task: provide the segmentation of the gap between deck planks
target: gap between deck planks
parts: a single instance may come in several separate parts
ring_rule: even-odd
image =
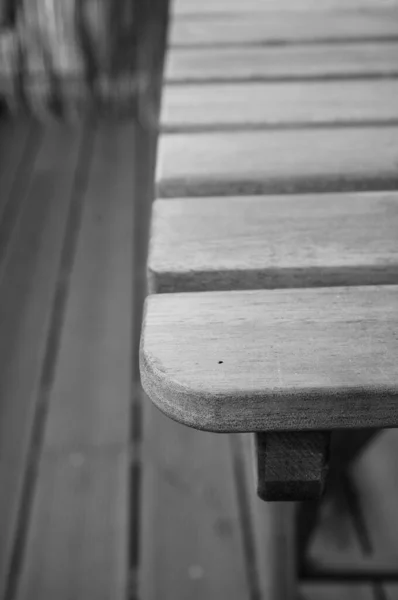
[[[210,85],[192,84],[165,86],[163,93],[161,116],[161,130],[166,133],[182,130],[191,132],[213,130],[236,129],[282,128],[347,125],[357,125],[369,123],[398,123],[398,81],[386,80],[376,82],[365,81],[323,82],[307,82],[219,84]]]
[[[216,14],[209,18],[207,14],[185,18],[177,15],[171,19],[169,36],[169,47],[216,47],[225,46],[301,44],[338,43],[352,41],[384,41],[395,39],[398,34],[397,20],[398,16],[397,9],[385,8],[376,8],[363,11],[350,11],[342,10],[325,13],[321,11],[295,11],[294,6],[287,16],[286,12],[277,9],[260,16],[255,13],[234,13]]]
[[[96,132],[92,163],[80,181],[81,206],[74,206],[73,232],[79,235],[74,260],[73,247],[65,268],[73,266],[73,273],[59,271],[56,248],[61,246],[64,236],[60,227],[64,227],[71,194],[67,181],[74,178],[73,161],[78,160],[76,149],[65,164],[65,158],[81,137],[76,131],[66,134],[65,129],[47,130],[46,163],[34,173],[40,183],[28,206],[33,215],[27,214],[40,232],[36,219],[45,224],[47,241],[42,239],[40,249],[46,255],[36,257],[38,267],[31,274],[31,281],[26,300],[31,321],[24,339],[36,340],[35,332],[43,319],[48,323],[49,304],[43,295],[59,276],[64,285],[65,314],[56,315],[51,327],[63,328],[52,334],[55,347],[51,347],[54,372],[47,372],[46,389],[34,390],[44,411],[39,417],[36,452],[43,446],[31,508],[25,522],[26,531],[20,531],[18,558],[10,592],[18,599],[55,598],[125,598],[128,589],[129,487],[130,452],[129,442],[131,394],[131,321],[133,278],[132,262],[133,196],[132,166],[133,127],[100,126]],[[37,349],[20,344],[32,364],[32,357],[37,355],[36,380],[42,368],[44,333]],[[9,419],[7,425],[16,445],[15,431],[21,431],[21,423],[11,426]],[[18,398],[26,402],[27,394],[18,388]],[[79,162],[87,168],[88,156],[81,156]],[[11,459],[7,463],[13,473],[16,466]],[[32,389],[31,378],[21,382]],[[38,202],[43,203],[43,211],[38,211]],[[83,210],[81,226],[79,220],[79,210]],[[23,410],[33,413],[33,405]],[[20,364],[24,374],[29,372]]]
[[[398,76],[397,56],[398,52],[398,42],[385,41],[381,43],[372,42],[364,43],[350,43],[264,47],[234,47],[172,48],[167,52],[165,71],[165,82],[169,84],[184,83],[202,83],[229,82],[309,80],[381,78]]]
[[[81,137],[66,131],[62,138],[62,161],[58,155],[61,137],[50,127],[44,132],[35,132],[41,138],[37,142],[37,156],[30,155],[28,161],[20,164],[16,173],[24,182],[17,181],[15,186],[7,185],[7,171],[2,181],[1,195],[8,204],[3,215],[2,236],[10,237],[2,259],[1,269],[0,320],[1,327],[0,346],[1,367],[0,374],[0,396],[1,410],[0,433],[0,525],[1,547],[0,570],[0,598],[3,594],[11,568],[11,558],[24,485],[25,472],[29,458],[36,410],[39,396],[46,342],[49,332],[51,308],[54,302],[57,278],[67,217],[69,210]],[[8,148],[10,157],[16,158],[14,143],[21,146],[19,153],[23,152],[31,127],[29,123],[2,126],[2,133],[6,132],[0,143]]]

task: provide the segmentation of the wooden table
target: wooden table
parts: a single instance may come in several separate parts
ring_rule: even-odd
[[[240,3],[174,3],[161,122],[164,133],[158,149],[157,199],[153,213],[151,247],[148,265],[150,291],[162,294],[148,298],[142,339],[141,368],[143,386],[162,412],[186,425],[215,432],[256,432],[258,492],[264,499],[310,499],[321,492],[326,467],[331,430],[366,429],[350,460],[377,428],[397,426],[398,411],[397,334],[397,184],[398,134],[394,104],[394,65],[398,52],[385,27],[381,36],[369,29],[362,39],[349,32],[352,14],[396,14],[394,1],[381,6],[358,1],[344,6],[336,2],[281,4],[257,0],[250,9]],[[292,597],[292,577],[276,577],[272,598]],[[292,540],[292,527],[282,535],[276,528],[273,539],[277,556],[288,555],[283,537]],[[277,507],[275,520],[283,510],[285,524],[291,521],[292,509]],[[309,23],[323,24],[315,35]],[[242,17],[245,28],[236,26]],[[274,27],[270,33],[269,14]]]

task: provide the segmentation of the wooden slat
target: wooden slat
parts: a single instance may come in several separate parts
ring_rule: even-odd
[[[398,33],[397,20],[398,16],[396,10],[387,8],[362,11],[339,11],[324,13],[320,11],[297,11],[292,9],[287,16],[283,11],[274,12],[270,10],[263,18],[251,12],[234,14],[213,15],[211,19],[205,15],[201,18],[173,18],[170,23],[169,42],[170,47],[183,46],[209,46],[213,47],[231,45],[253,45],[295,43],[343,42],[350,40],[378,40],[395,38]]]
[[[133,179],[131,165],[134,132],[132,126],[115,127],[105,125],[100,127],[95,143],[84,209],[64,319],[55,376],[51,391],[42,459],[39,466],[37,485],[20,584],[18,599],[43,598],[75,599],[100,598],[125,599],[128,581],[129,492],[129,447],[131,382],[132,241],[133,219]]]
[[[230,84],[166,86],[163,93],[161,124],[163,131],[222,129],[232,128],[236,129],[243,128],[291,127],[386,122],[398,122],[398,81],[386,80],[376,83],[368,80],[347,82],[309,82],[305,84],[297,82],[265,84],[260,83],[248,84]]]
[[[134,141],[134,126],[125,124],[121,126],[99,126],[94,149],[85,206],[66,312],[55,381],[53,386],[45,444],[51,447],[90,445],[99,446],[126,443],[128,439],[129,425],[126,421],[130,404],[130,378],[132,288],[133,276],[132,264],[133,224],[133,173],[132,168]]]
[[[167,414],[186,424],[213,431],[264,431],[397,426],[397,373],[395,362],[398,340],[396,336],[398,286],[371,286],[365,287],[233,292],[212,292],[150,296],[147,300],[141,354],[141,374],[144,387],[154,402]]]
[[[268,193],[278,193],[383,189],[395,189],[397,185],[398,137],[398,127],[393,126],[386,128],[367,127],[361,128],[341,128],[297,131],[247,132],[163,135],[159,141],[157,176],[158,196],[190,196],[241,195]]]
[[[0,598],[6,584],[21,495],[33,424],[52,305],[54,300],[56,281],[80,145],[80,135],[73,131],[48,128],[43,134],[43,138],[38,150],[34,170],[24,199],[17,196],[12,200],[21,203],[21,212],[2,267],[0,297],[0,393],[1,405],[0,438],[0,533],[2,548],[0,563]],[[6,138],[11,154],[15,153],[12,140]],[[62,147],[62,160],[58,153]],[[21,138],[16,136],[17,144]]]
[[[245,572],[245,560],[240,519],[228,436],[218,436],[186,428],[163,416],[146,397],[145,404],[142,489],[141,496],[142,518],[141,540],[140,599],[147,600],[186,598],[230,598],[238,600],[249,597],[249,574]]]
[[[372,8],[393,7],[397,7],[397,0],[247,0],[243,2],[240,0],[173,0],[172,9],[172,14],[177,15],[186,15],[188,16],[206,14],[212,15],[216,13],[226,14],[235,13],[248,13],[279,10],[314,10],[321,11],[366,9]]]
[[[151,292],[200,291],[343,285],[361,285],[398,283],[398,250],[396,240],[398,228],[398,192],[331,194],[203,198],[157,200],[153,206],[151,243],[148,264],[149,283]]]
[[[48,451],[41,462],[32,522],[27,548],[27,568],[22,574],[21,586],[17,597],[31,600],[38,597],[46,599],[55,598],[65,599],[76,598],[106,600],[110,598],[125,599],[127,587],[127,539],[129,527],[127,508],[128,502],[128,454],[122,450],[90,450],[83,453],[63,453],[51,455]]]
[[[165,72],[165,81],[171,83],[262,81],[329,79],[339,79],[396,77],[398,73],[397,59],[398,53],[398,42],[387,42],[379,43],[370,42],[354,44],[350,43],[265,47],[175,48],[168,51]]]

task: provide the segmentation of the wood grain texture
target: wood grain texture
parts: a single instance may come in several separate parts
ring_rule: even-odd
[[[32,521],[26,548],[27,556],[27,566],[22,575],[16,598],[20,600],[32,600],[36,598],[57,598],[61,600],[94,598],[99,600],[126,599],[127,583],[127,551],[129,522],[126,507],[128,503],[128,479],[129,457],[126,450],[108,447],[87,452],[46,453],[40,464]]]
[[[7,582],[7,574],[20,504],[26,466],[29,455],[33,425],[38,399],[40,382],[61,253],[81,140],[81,133],[67,129],[47,128],[39,144],[33,172],[19,173],[27,178],[27,187],[22,198],[17,193],[11,201],[20,203],[21,210],[1,268],[0,299],[0,364],[0,404],[1,408],[0,433],[0,533],[1,542],[0,563],[0,597]],[[15,152],[12,139],[6,138],[0,142],[8,143],[11,155]],[[62,146],[62,161],[58,154]],[[16,135],[15,142],[21,141]]]
[[[39,597],[125,599],[128,584],[129,486],[130,450],[129,446],[131,393],[131,323],[132,301],[133,177],[131,167],[134,128],[100,125],[96,136],[74,264],[70,282],[54,377],[52,382],[40,465],[17,598],[23,600]]]
[[[210,18],[205,14],[200,18],[180,18],[176,15],[170,22],[169,47],[188,46],[203,46],[252,45],[293,44],[327,42],[342,42],[350,40],[375,40],[390,39],[397,36],[397,13],[395,8],[376,8],[363,11],[346,11],[342,10],[325,13],[321,11],[297,11],[293,5],[288,15],[277,7],[275,11],[268,11],[264,17],[260,17],[254,12],[215,14]]]
[[[225,84],[203,85],[199,84],[164,86],[161,116],[161,127],[164,132],[207,130],[296,127],[330,125],[398,122],[398,81],[390,80],[383,80],[377,83],[367,80],[347,82],[293,82],[277,83]]]
[[[398,42],[385,42],[381,43],[370,42],[355,44],[349,43],[264,47],[238,47],[172,48],[167,55],[165,70],[165,82],[172,83],[227,82],[311,80],[396,77],[398,73],[397,59],[398,53]]]
[[[56,375],[52,390],[51,409],[48,414],[45,444],[51,447],[116,444],[128,442],[130,397],[132,283],[134,276],[132,263],[133,227],[134,176],[131,166],[134,156],[134,125],[98,125],[93,154],[74,267],[71,277],[69,296],[65,314]]]
[[[194,427],[215,431],[265,431],[397,426],[397,374],[395,366],[398,288],[394,286],[366,287],[234,292],[210,292],[151,296],[147,299],[141,350],[141,372],[144,388],[152,400],[169,416]]]
[[[359,128],[340,128],[296,131],[246,132],[165,135],[160,138],[158,154],[157,177],[158,196],[168,197],[232,195],[340,191],[382,189],[396,189],[398,179],[396,166],[398,159],[398,127],[393,126],[386,128],[369,127]]]
[[[398,192],[376,192],[372,193],[357,193],[263,196],[162,199],[155,201],[152,212],[152,224],[148,262],[149,287],[151,292],[216,291],[235,289],[251,289],[351,285],[385,284],[398,283],[398,250],[396,240],[398,225]]]
[[[238,13],[256,13],[266,11],[285,10],[289,11],[294,10],[315,10],[319,11],[342,10],[358,10],[388,7],[397,7],[397,0],[248,0],[244,3],[239,0],[203,0],[173,0],[172,5],[172,13],[174,16],[181,15],[189,16],[206,14],[213,15],[219,13],[223,14]]]
[[[231,598],[235,600],[249,597],[249,576],[245,569],[245,559],[239,510],[233,471],[233,465],[228,436],[217,436],[184,427],[165,417],[145,397],[142,459],[143,467],[141,494],[142,515],[141,520],[141,544],[139,597],[143,600],[156,600],[160,598]]]
[[[257,493],[260,498],[266,501],[305,501],[319,499],[323,495],[328,467],[330,432],[287,432],[277,433],[255,433],[255,442],[257,481]]]

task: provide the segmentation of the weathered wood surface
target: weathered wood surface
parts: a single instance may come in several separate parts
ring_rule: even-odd
[[[396,166],[398,161],[398,126],[387,127],[333,128],[293,131],[268,131],[163,135],[159,142],[157,172],[157,186],[158,196],[171,197],[231,195],[313,192],[383,189],[396,189],[398,179]]]
[[[268,11],[266,15],[260,17],[254,12],[215,14],[210,18],[205,14],[201,17],[185,18],[175,17],[171,19],[169,35],[169,47],[188,46],[207,46],[258,45],[316,43],[353,41],[388,40],[396,37],[398,33],[397,18],[397,10],[393,8],[380,8],[352,11],[341,10],[325,13],[319,10],[301,11],[292,7],[288,14],[277,7],[275,11]]]
[[[58,315],[59,345],[54,348],[55,361],[53,376],[48,383],[47,419],[44,424],[42,456],[38,467],[36,487],[16,598],[26,600],[33,598],[124,599],[128,588],[128,560],[130,491],[129,486],[130,461],[131,343],[132,280],[133,178],[131,166],[133,142],[132,126],[119,128],[100,126],[94,141],[93,155],[85,191],[85,179],[80,180],[81,207],[75,207],[74,236],[78,234],[72,272],[60,273],[68,285],[65,310]],[[79,209],[82,213],[80,224]]]
[[[243,542],[243,528],[234,476],[234,468],[228,436],[217,436],[184,427],[163,416],[150,402],[148,398],[144,398],[143,461],[143,473],[141,499],[142,515],[141,520],[140,597],[144,600],[156,600],[160,598],[230,598],[239,600],[250,596],[250,573],[248,573]]]
[[[301,10],[332,11],[337,9],[346,11],[355,10],[396,7],[398,6],[397,0],[248,0],[244,2],[240,0],[172,0],[172,12],[174,16],[181,15],[189,16],[205,14],[212,15],[219,13],[224,14],[237,13],[241,14],[256,13],[260,13],[266,11],[285,10],[289,11],[294,10]]]
[[[0,197],[7,202],[1,225],[2,242],[8,237],[8,245],[2,249],[0,296],[0,410],[0,540],[0,598],[7,584],[15,538],[31,452],[36,409],[41,400],[43,379],[43,363],[48,341],[51,312],[54,303],[60,259],[81,141],[80,133],[69,130],[61,131],[51,128],[41,132],[24,122],[14,126],[1,126],[2,167]],[[26,151],[26,137],[34,135],[30,150],[21,163],[17,157]],[[17,158],[19,163],[16,172],[11,162]],[[58,154],[62,145],[62,161]],[[20,142],[21,148],[15,148]]]
[[[372,42],[355,44],[349,43],[309,45],[293,45],[269,47],[236,47],[172,48],[167,54],[165,70],[165,81],[169,83],[260,81],[276,81],[330,79],[377,78],[394,77],[398,76],[398,42],[389,41],[381,43]]]
[[[151,236],[148,263],[149,286],[152,292],[211,291],[289,287],[385,284],[398,283],[398,250],[396,241],[398,228],[398,192],[393,192],[361,193],[196,198],[156,200],[153,206]]]
[[[38,484],[33,511],[33,518],[27,545],[27,565],[22,573],[17,599],[32,600],[38,597],[65,600],[70,598],[107,600],[113,598],[125,600],[128,585],[127,558],[129,524],[127,508],[128,504],[128,472],[129,466],[128,453],[114,450],[90,450],[83,453],[76,452],[46,453],[40,464]]]
[[[172,132],[182,130],[196,131],[207,130],[296,127],[307,127],[325,125],[357,124],[398,122],[398,81],[390,80],[382,80],[377,83],[367,80],[347,82],[302,82],[234,84],[216,84],[212,85],[192,84],[165,86],[163,93],[161,116],[161,127],[164,132]]]
[[[15,25],[0,34],[0,92],[13,110],[28,109],[40,116],[72,116],[83,113],[89,109],[99,108],[106,112],[115,112],[120,115],[132,114],[135,96],[142,82],[137,81],[135,70],[136,37],[134,27],[134,2],[109,2],[105,0],[90,0],[82,2],[75,0],[23,0],[17,12]]]
[[[397,426],[397,409],[398,385],[395,357],[398,341],[396,337],[398,287],[394,286],[370,286],[365,287],[233,292],[211,292],[152,296],[147,299],[142,341],[141,370],[143,386],[154,402],[169,416],[192,426],[213,431],[265,431]]]

